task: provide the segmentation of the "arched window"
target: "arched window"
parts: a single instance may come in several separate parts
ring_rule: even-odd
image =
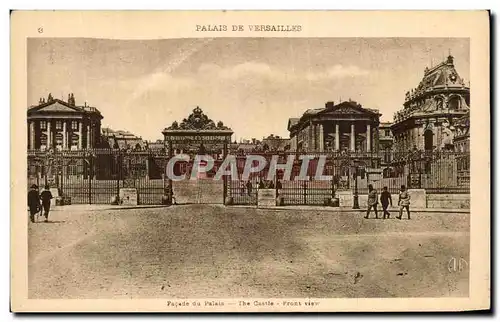
[[[449,99],[448,106],[450,110],[459,110],[461,107],[460,97],[456,96],[454,96]]]

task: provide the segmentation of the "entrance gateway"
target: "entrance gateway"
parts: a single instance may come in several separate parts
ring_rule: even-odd
[[[167,127],[163,131],[165,146],[169,159],[178,154],[186,154],[190,156],[190,161],[180,161],[176,162],[173,170],[175,175],[181,175],[186,174],[186,179],[179,181],[174,181],[167,176],[167,170],[165,167],[165,177],[167,181],[166,193],[169,203],[173,201],[169,192],[172,191],[175,202],[184,204],[211,203],[221,204],[225,203],[227,195],[227,179],[224,175],[223,180],[213,180],[213,177],[227,155],[233,132],[230,128],[224,125],[222,121],[216,123],[203,113],[202,109],[196,107],[188,117],[180,122],[174,121],[171,126]],[[213,169],[207,173],[200,173],[195,180],[190,180],[195,155],[210,155],[215,161]]]

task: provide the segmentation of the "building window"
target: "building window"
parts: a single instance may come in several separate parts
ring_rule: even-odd
[[[61,130],[62,128],[62,121],[56,121],[56,125],[55,123],[56,127],[56,130]]]
[[[386,147],[384,151],[385,152],[384,157],[384,162],[386,163],[390,163],[392,161],[391,158],[391,149],[390,147]]]
[[[72,121],[71,124],[71,129],[74,130],[78,130],[78,122],[76,121]]]
[[[390,130],[385,129],[387,130],[385,130],[385,135],[386,137],[390,136],[390,132],[391,134]]]
[[[47,122],[45,121],[40,121],[40,129],[42,130],[46,130],[47,128]]]

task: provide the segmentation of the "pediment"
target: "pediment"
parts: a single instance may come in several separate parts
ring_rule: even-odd
[[[38,109],[38,111],[49,112],[80,112],[74,108],[67,106],[64,105],[58,102],[54,102],[53,104],[47,106],[41,107],[43,108]]]
[[[375,114],[375,113],[369,110],[363,108],[359,106],[347,103],[346,104],[342,104],[334,106],[330,108],[328,108],[321,112],[321,114],[326,115],[371,115]]]
[[[58,100],[55,100],[55,101],[48,103],[43,104],[39,106],[29,109],[29,113],[38,112],[55,112],[76,113],[80,113],[82,112],[79,108],[65,104]]]

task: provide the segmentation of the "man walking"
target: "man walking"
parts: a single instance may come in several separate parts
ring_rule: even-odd
[[[408,220],[410,220],[410,213],[409,209],[410,201],[410,196],[405,186],[406,185],[402,185],[400,190],[398,204],[400,208],[399,215],[397,218],[401,220],[402,218],[403,213],[403,209],[406,209]]]
[[[378,198],[377,191],[373,188],[372,184],[368,185],[368,207],[366,216],[363,218],[368,219],[372,207],[375,213],[376,219],[378,219],[378,214],[377,210]]]
[[[380,201],[382,205],[383,211],[383,219],[390,218],[390,214],[387,209],[388,209],[389,203],[392,208],[392,199],[391,195],[388,191],[388,187],[384,187],[380,197]]]
[[[51,199],[52,201],[53,197],[50,191],[50,187],[47,185],[45,185],[45,188],[40,195],[40,197],[42,201],[42,205],[44,213],[45,218],[45,222],[48,222],[48,217],[50,209],[51,203]]]
[[[30,215],[30,219],[34,224],[35,220],[35,216],[40,210],[40,197],[38,191],[38,186],[34,184],[29,188],[31,188],[29,192],[28,193],[28,206]]]

